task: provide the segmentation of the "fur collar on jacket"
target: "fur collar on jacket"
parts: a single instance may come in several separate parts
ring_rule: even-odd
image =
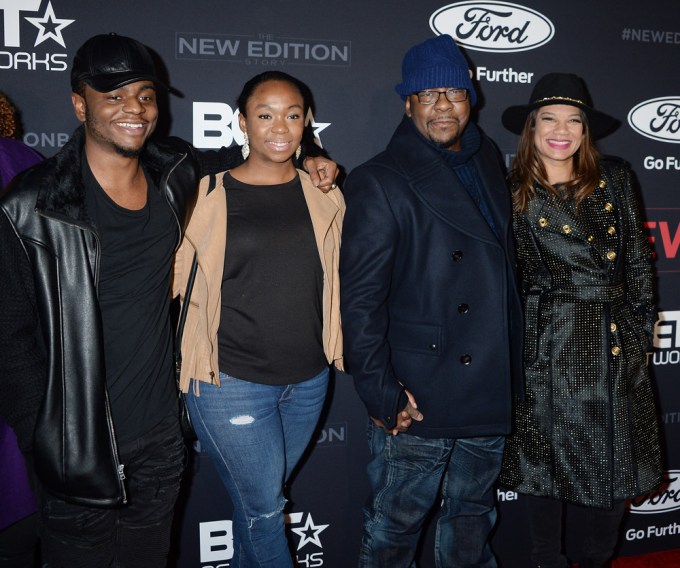
[[[80,126],[61,150],[54,156],[35,167],[28,178],[22,181],[22,185],[37,186],[38,192],[36,203],[38,209],[76,220],[88,220],[85,205],[85,188],[81,174],[81,162],[84,148],[85,136],[84,126]],[[140,158],[147,172],[153,179],[157,187],[160,187],[163,172],[173,163],[191,150],[187,143],[177,138],[172,138],[159,142],[148,141]]]

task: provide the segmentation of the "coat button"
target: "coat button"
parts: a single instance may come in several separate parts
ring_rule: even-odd
[[[463,252],[460,250],[456,250],[452,252],[451,256],[453,261],[455,262],[459,262],[462,260],[463,256]]]
[[[469,354],[465,354],[460,357],[460,362],[464,365],[468,365],[472,362],[472,358]]]
[[[610,328],[611,332],[616,332],[617,330],[617,324],[613,322],[610,324]]]
[[[538,220],[538,222],[539,226],[544,228],[545,227],[548,225],[548,222],[546,218],[542,217]]]
[[[598,185],[600,189],[604,189],[605,188],[607,184],[606,184],[605,180],[600,180]]]
[[[465,314],[469,312],[469,305],[464,303],[460,303],[462,304],[459,304],[458,309],[459,314]]]
[[[604,209],[605,211],[610,212],[613,210],[613,206],[612,203],[608,202],[606,204],[605,202]]]
[[[613,236],[616,234],[616,230],[614,226],[609,226],[611,227],[608,227],[607,231],[609,235]]]
[[[572,229],[570,225],[564,225],[562,228],[563,232],[566,234],[570,234],[572,231]]]
[[[617,346],[615,346],[611,348],[611,351],[612,355],[616,356],[620,355],[621,351],[621,348]]]
[[[607,259],[611,260],[609,261],[614,261],[617,257],[617,253],[613,251],[609,251],[606,255]]]

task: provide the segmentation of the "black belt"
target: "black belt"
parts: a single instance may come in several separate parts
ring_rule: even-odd
[[[528,296],[541,296],[547,299],[558,299],[582,301],[611,302],[622,300],[625,296],[625,288],[624,284],[619,284],[615,285],[593,285],[571,286],[562,286],[554,288],[547,288],[531,287],[528,291]]]

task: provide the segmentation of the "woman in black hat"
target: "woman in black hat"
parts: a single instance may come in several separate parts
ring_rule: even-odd
[[[525,347],[526,390],[524,399],[517,402],[514,434],[508,439],[501,481],[528,497],[533,563],[542,568],[568,567],[562,552],[562,514],[564,501],[587,507],[590,527],[582,549],[581,567],[607,567],[617,541],[625,500],[655,489],[660,484],[662,471],[656,411],[645,359],[656,318],[652,289],[651,251],[643,229],[632,173],[622,160],[601,158],[592,140],[613,129],[616,120],[592,108],[583,81],[575,75],[556,73],[540,78],[527,105],[508,107],[502,116],[505,127],[520,135],[518,151],[510,176],[514,207],[514,227],[525,312]]]

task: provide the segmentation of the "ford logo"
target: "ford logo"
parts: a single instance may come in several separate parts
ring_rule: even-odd
[[[680,470],[672,470],[667,472],[662,490],[656,492],[649,496],[642,497],[631,500],[630,513],[646,514],[663,513],[675,510],[680,509]]]
[[[459,44],[473,50],[492,52],[513,52],[530,50],[546,44],[554,35],[554,26],[549,19],[537,11],[512,3],[497,1],[465,1],[445,6],[436,11],[430,18],[430,27],[438,35],[448,34],[455,38]]]
[[[640,134],[652,139],[672,143],[680,143],[680,97],[662,97],[642,102],[634,107],[628,114],[628,121],[631,127]]]

